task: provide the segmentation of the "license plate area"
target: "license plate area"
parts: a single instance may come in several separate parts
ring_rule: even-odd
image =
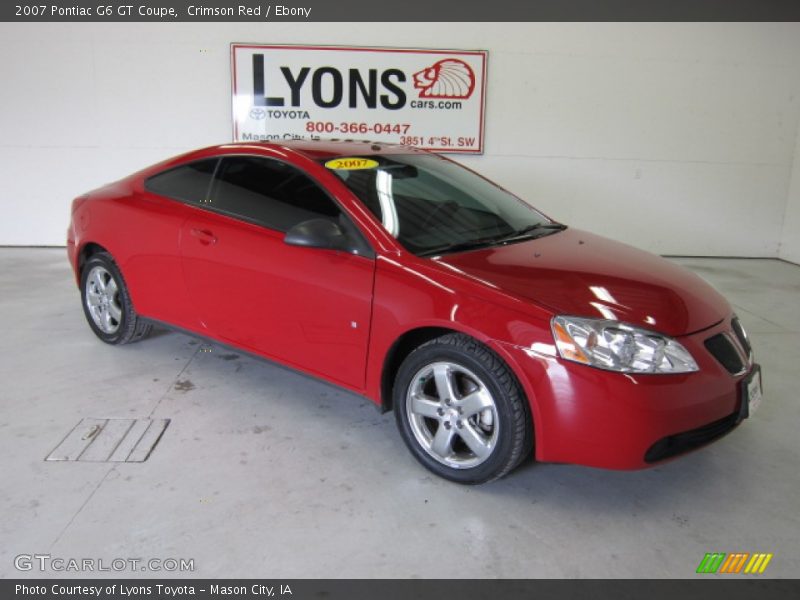
[[[761,404],[763,399],[763,394],[761,373],[761,369],[759,365],[754,365],[750,373],[741,383],[741,395],[742,401],[740,413],[740,418],[742,419],[750,417],[757,411]]]

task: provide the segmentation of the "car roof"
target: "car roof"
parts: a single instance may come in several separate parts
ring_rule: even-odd
[[[258,146],[265,148],[286,149],[305,156],[313,160],[324,158],[341,157],[353,155],[360,156],[382,154],[427,154],[426,151],[413,147],[377,141],[363,140],[346,140],[328,139],[326,140],[288,140],[277,142],[244,142],[225,144],[223,148],[250,147]]]

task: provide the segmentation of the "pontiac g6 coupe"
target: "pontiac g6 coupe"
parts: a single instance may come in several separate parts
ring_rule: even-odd
[[[413,148],[378,143],[301,141],[280,144],[229,144],[199,150],[171,159],[73,200],[67,248],[89,326],[104,343],[122,344],[142,339],[157,322],[267,358],[365,395],[384,410],[393,410],[402,437],[417,461],[438,475],[462,483],[482,483],[505,475],[533,452],[537,460],[619,469],[641,469],[706,444],[734,429],[761,401],[761,378],[747,336],[727,301],[696,275],[655,255],[555,222],[510,193],[449,159]]]

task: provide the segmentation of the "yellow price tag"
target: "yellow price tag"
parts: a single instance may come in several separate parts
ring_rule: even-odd
[[[373,159],[350,157],[342,157],[327,161],[324,166],[333,170],[353,170],[372,169],[378,167],[379,163]]]

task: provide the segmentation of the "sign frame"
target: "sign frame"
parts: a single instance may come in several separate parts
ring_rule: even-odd
[[[435,147],[431,144],[408,144],[438,153],[482,155],[485,147],[486,93],[488,57],[488,50],[468,50],[425,48],[402,48],[375,46],[323,45],[295,44],[272,44],[232,42],[230,46],[231,82],[231,112],[233,142],[246,141],[240,139],[240,120],[237,116],[237,94],[240,78],[237,72],[237,50],[305,50],[335,52],[373,53],[406,55],[410,54],[435,55],[456,57],[467,56],[480,61],[480,72],[474,74],[474,90],[478,95],[478,124],[477,147],[458,147],[454,142],[444,147]],[[369,135],[334,131],[331,135],[318,133],[310,139],[365,139],[361,135]],[[421,137],[427,137],[429,133],[423,133]],[[472,97],[471,91],[467,99]],[[280,139],[274,140],[279,143]]]

